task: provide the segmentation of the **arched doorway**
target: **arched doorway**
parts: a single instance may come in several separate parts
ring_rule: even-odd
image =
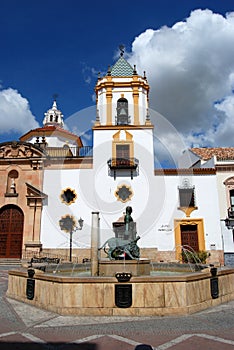
[[[21,258],[22,250],[23,231],[24,219],[24,215],[21,209],[14,205],[6,205],[0,209],[0,258]]]

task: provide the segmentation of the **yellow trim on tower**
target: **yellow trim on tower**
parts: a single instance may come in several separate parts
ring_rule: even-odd
[[[106,124],[108,125],[112,125],[112,100],[113,96],[112,91],[113,85],[114,85],[112,80],[112,76],[107,76],[107,82],[105,83],[106,91]]]
[[[134,125],[138,125],[140,124],[139,119],[139,89],[138,78],[137,76],[133,76],[132,86],[133,90],[133,95],[134,113]]]
[[[120,88],[121,87],[125,88],[130,87],[132,90],[133,86],[135,87],[141,87],[144,89],[148,92],[150,88],[149,87],[148,83],[147,83],[144,81],[125,81],[119,82],[113,81],[112,76],[107,76],[106,78],[105,76],[105,81],[98,82],[95,88],[96,93],[104,88],[107,88],[108,85],[111,80],[112,87],[116,87]],[[125,77],[120,77],[123,78]],[[127,78],[129,78],[128,76]]]
[[[204,225],[204,219],[200,218],[194,218],[188,219],[190,218],[187,218],[183,219],[174,219],[174,228],[175,240],[176,256],[176,260],[181,260],[181,243],[182,245],[181,236],[181,231],[180,226],[183,225],[197,225],[198,241],[198,246],[200,251],[206,250],[205,249],[205,244]]]

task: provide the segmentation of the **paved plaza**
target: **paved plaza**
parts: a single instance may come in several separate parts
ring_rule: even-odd
[[[149,344],[154,350],[188,350],[215,349],[229,350],[234,349],[234,301],[189,316],[145,317],[99,317],[61,316],[5,297],[7,288],[8,270],[14,268],[10,266],[0,266],[0,350],[10,349],[25,350],[31,349],[40,350],[48,349],[75,350],[134,350],[138,344]]]

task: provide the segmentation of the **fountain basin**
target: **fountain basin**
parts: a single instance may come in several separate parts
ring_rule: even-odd
[[[17,270],[9,271],[9,278],[7,296],[14,299],[45,309],[64,315],[101,316],[147,316],[180,315],[190,314],[234,299],[234,269],[223,269],[218,271],[217,275],[218,279],[219,297],[214,300],[211,295],[211,279],[212,277],[210,272],[196,272],[188,274],[171,276],[134,276],[126,283],[118,282],[115,277],[81,277],[61,276],[54,274],[40,273],[36,272],[34,276],[35,284],[34,296],[32,300],[27,299],[26,290],[28,275],[27,270]],[[120,307],[116,306],[116,285],[126,286],[131,284],[132,298],[132,302],[130,307]]]

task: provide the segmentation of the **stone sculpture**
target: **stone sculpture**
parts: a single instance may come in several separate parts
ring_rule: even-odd
[[[132,209],[129,205],[126,209],[126,213],[124,219],[124,233],[123,237],[113,237],[108,239],[98,250],[104,249],[104,251],[107,255],[110,260],[115,260],[120,259],[123,254],[125,259],[140,259],[140,250],[136,242],[140,239],[140,236],[136,236],[136,226],[131,216]]]

